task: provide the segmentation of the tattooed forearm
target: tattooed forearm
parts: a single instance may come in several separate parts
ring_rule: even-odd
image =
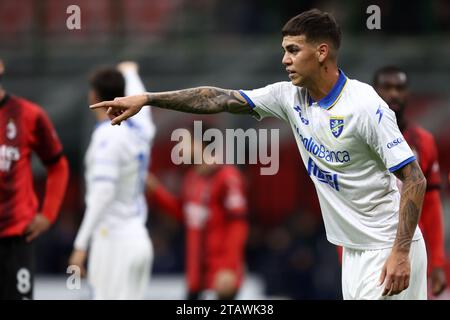
[[[251,114],[251,109],[250,107],[237,91],[223,89],[212,87],[199,87],[195,88],[161,93],[148,93],[148,105],[174,110],[191,113],[204,114],[209,114],[222,112],[226,112],[242,114]]]
[[[420,214],[422,209],[422,205],[426,189],[426,180],[416,160],[395,172],[395,174],[403,183],[401,192],[401,196],[399,216],[399,220],[396,238],[394,245],[394,249],[401,251],[409,251],[410,245],[419,220]]]

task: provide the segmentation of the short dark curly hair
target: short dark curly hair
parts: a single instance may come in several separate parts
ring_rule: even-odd
[[[329,12],[324,12],[318,9],[311,9],[300,14],[292,18],[286,23],[282,29],[282,36],[292,36],[305,35],[307,41],[312,42],[316,42],[326,40],[330,41],[336,51],[339,49],[341,42],[342,35],[340,27],[333,16]]]

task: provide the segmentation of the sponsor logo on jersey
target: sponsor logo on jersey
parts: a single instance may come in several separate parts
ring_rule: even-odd
[[[404,142],[404,141],[403,137],[399,137],[392,141],[387,144],[387,148],[390,149]]]
[[[350,156],[349,152],[345,150],[343,151],[339,150],[335,151],[327,149],[324,145],[318,144],[312,137],[308,138],[303,136],[300,132],[299,128],[294,125],[297,134],[302,142],[303,145],[308,152],[319,158],[331,163],[345,163],[350,161]]]
[[[341,135],[344,127],[344,119],[343,117],[333,116],[331,117],[330,118],[330,128],[333,135],[337,138]]]
[[[338,175],[321,169],[318,166],[310,157],[308,161],[307,169],[309,176],[315,176],[319,182],[327,184],[332,188],[338,191],[339,191]]]
[[[293,109],[296,111],[299,116],[299,119],[300,117],[302,123],[306,125],[309,125],[309,120],[303,117],[302,115],[302,111],[300,106],[295,106]]]
[[[13,161],[18,161],[20,158],[20,153],[18,148],[16,147],[4,145],[0,145],[0,171],[2,172],[6,172],[10,171],[11,167]]]
[[[6,127],[6,137],[10,140],[14,139],[17,135],[17,129],[15,125],[13,120],[11,119],[10,118]]]

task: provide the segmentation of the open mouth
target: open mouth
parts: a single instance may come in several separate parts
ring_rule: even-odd
[[[291,70],[290,70],[286,70],[288,73],[289,78],[292,79],[294,76],[295,78],[296,72]]]

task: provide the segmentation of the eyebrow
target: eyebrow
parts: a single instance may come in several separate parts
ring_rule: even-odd
[[[282,45],[282,48],[288,51],[294,49],[294,48],[297,49],[299,48],[299,46],[295,44],[290,44],[286,46],[286,47],[285,49]]]

